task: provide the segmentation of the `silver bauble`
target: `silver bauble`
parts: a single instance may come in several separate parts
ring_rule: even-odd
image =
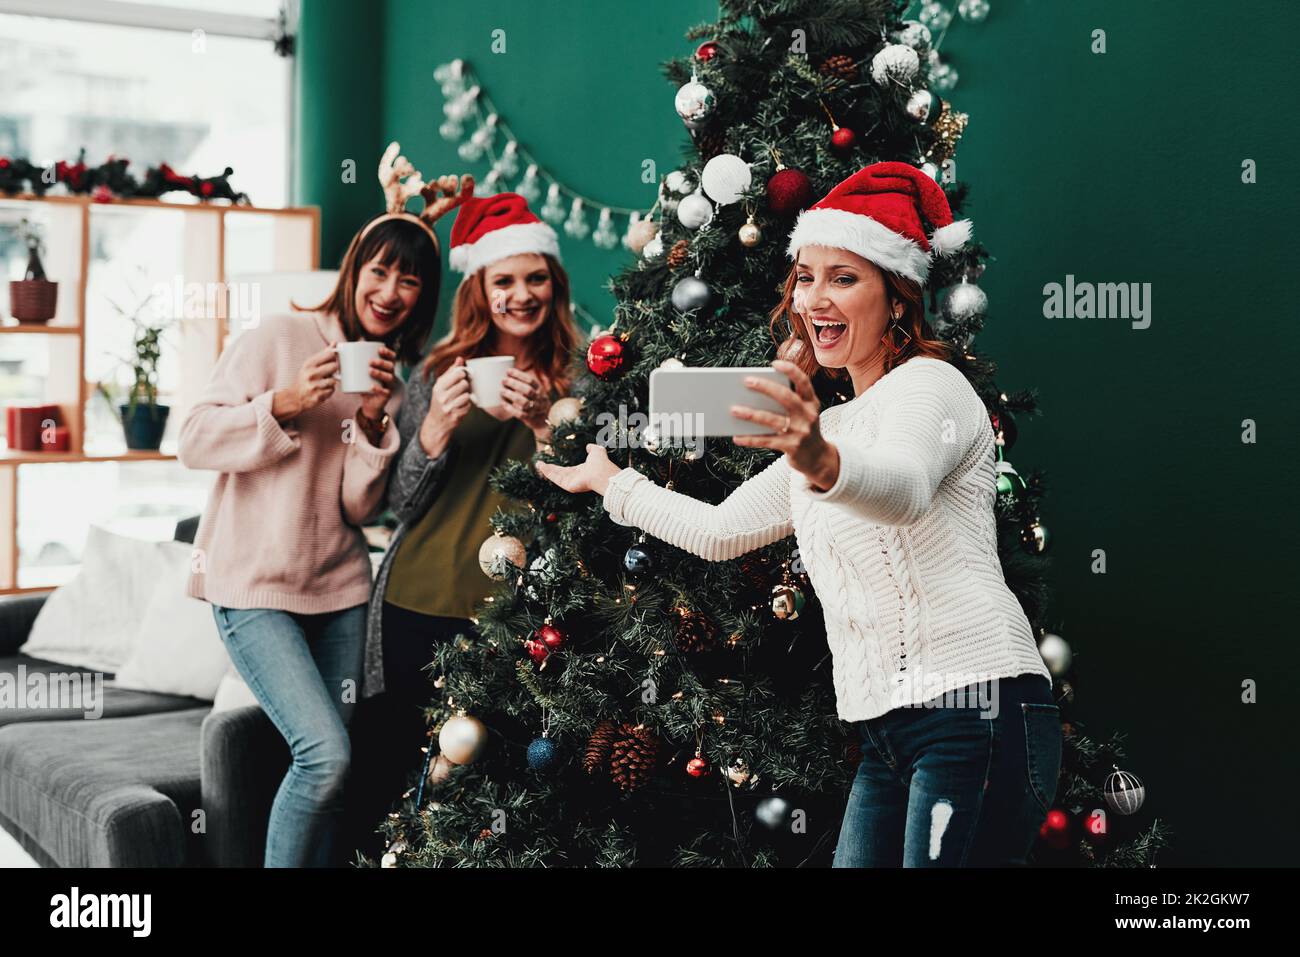
[[[674,356],[666,359],[659,364],[658,368],[671,370],[684,368],[684,362],[679,358]]]
[[[712,112],[715,104],[714,95],[710,89],[695,78],[680,87],[675,97],[675,109],[687,128],[693,130],[705,125]]]
[[[680,223],[687,228],[694,230],[706,225],[712,220],[714,213],[712,205],[702,192],[698,190],[681,200],[676,209],[676,215]]]
[[[687,276],[676,282],[671,295],[671,300],[674,307],[681,312],[688,312],[706,307],[712,296],[709,286],[696,276]]]
[[[967,281],[963,281],[952,286],[942,305],[942,316],[950,322],[965,320],[984,315],[988,306],[988,297],[980,287]]]
[[[941,174],[940,166],[930,161],[926,161],[920,167],[922,171],[931,178],[937,181]]]
[[[1122,815],[1130,815],[1140,810],[1145,798],[1145,786],[1135,775],[1117,769],[1107,777],[1103,787],[1105,799],[1109,807],[1115,812]]]
[[[906,105],[906,111],[912,118],[921,123],[928,125],[933,124],[938,118],[942,110],[942,100],[926,89],[918,89],[911,94]]]
[[[643,248],[641,255],[645,260],[654,260],[663,255],[663,242],[661,233],[657,233]]]

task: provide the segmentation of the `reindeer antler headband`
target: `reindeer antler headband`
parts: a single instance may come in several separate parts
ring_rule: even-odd
[[[441,247],[432,226],[442,216],[463,203],[473,195],[474,180],[472,176],[445,175],[430,183],[425,184],[421,174],[400,151],[399,142],[392,141],[381,158],[378,168],[378,178],[385,195],[386,213],[374,219],[363,228],[362,237],[381,222],[398,219],[412,222],[424,229],[439,252]],[[425,205],[418,215],[405,211],[407,200],[417,195],[423,197]]]

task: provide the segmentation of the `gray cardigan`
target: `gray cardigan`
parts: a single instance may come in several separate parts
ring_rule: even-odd
[[[372,588],[368,609],[362,696],[369,697],[384,691],[382,648],[382,607],[393,559],[408,529],[425,515],[436,499],[456,449],[453,441],[437,459],[431,459],[425,452],[419,440],[419,430],[430,406],[433,382],[418,367],[410,373],[396,420],[402,449],[391,469],[387,489],[387,504],[399,521],[383,559]]]

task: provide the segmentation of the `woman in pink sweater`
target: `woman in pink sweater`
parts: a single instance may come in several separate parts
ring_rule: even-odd
[[[367,547],[360,526],[379,510],[400,438],[390,416],[399,404],[401,382],[394,377],[394,359],[415,362],[434,321],[442,271],[431,215],[462,202],[466,193],[427,206],[423,218],[400,211],[406,197],[390,196],[390,212],[372,220],[351,240],[332,295],[311,313],[267,318],[234,340],[220,358],[207,389],[181,426],[179,457],[186,466],[219,472],[197,534],[189,594],[211,602],[222,638],[237,669],[291,749],[292,763],[272,806],[265,855],[266,867],[330,865],[350,752],[347,725],[359,694],[371,573]],[[349,395],[337,388],[337,343],[361,340],[381,341],[380,356],[372,361],[370,392]]]

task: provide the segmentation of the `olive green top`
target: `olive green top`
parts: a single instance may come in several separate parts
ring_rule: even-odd
[[[510,460],[529,461],[536,448],[535,436],[527,426],[513,418],[501,421],[473,405],[450,437],[457,451],[438,494],[428,511],[408,530],[394,558],[384,598],[393,605],[427,615],[464,618],[473,617],[476,608],[493,590],[495,583],[484,574],[478,563],[479,546],[493,533],[489,520],[498,508],[510,512],[519,506],[488,486],[489,473]]]

